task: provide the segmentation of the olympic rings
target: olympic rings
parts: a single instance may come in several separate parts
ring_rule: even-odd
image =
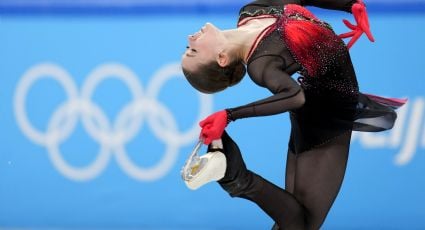
[[[46,148],[48,152],[50,159],[57,170],[70,179],[82,181],[95,178],[105,169],[110,159],[114,154],[120,167],[130,176],[138,180],[146,181],[155,180],[162,177],[171,169],[175,162],[180,148],[196,140],[199,134],[199,129],[196,121],[188,130],[181,132],[172,113],[165,105],[156,99],[163,85],[173,77],[182,77],[179,63],[168,64],[155,73],[149,86],[144,90],[135,73],[127,67],[118,63],[107,63],[99,66],[92,71],[83,84],[80,92],[69,73],[60,66],[53,63],[40,63],[26,71],[17,86],[14,99],[14,109],[17,122],[21,130],[31,141]],[[60,84],[64,89],[67,99],[53,113],[48,122],[46,132],[39,131],[31,124],[25,107],[28,93],[33,84],[43,78],[51,78]],[[145,120],[156,137],[166,145],[164,156],[156,165],[148,168],[143,168],[132,162],[127,153],[125,147],[139,132]],[[90,137],[100,145],[97,157],[90,165],[83,167],[75,167],[66,162],[60,151],[60,145],[70,137],[78,123],[79,118]],[[130,92],[133,99],[119,112],[113,124],[108,118],[103,110],[92,101],[92,96],[99,83],[110,77],[116,78],[124,83]],[[209,115],[212,110],[212,96],[199,93],[199,114],[197,121]]]

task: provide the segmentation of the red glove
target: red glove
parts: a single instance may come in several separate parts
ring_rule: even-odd
[[[357,25],[355,25],[351,24],[348,20],[344,19],[343,22],[348,28],[352,30],[352,31],[339,35],[340,38],[345,38],[352,37],[347,46],[350,49],[352,46],[359,38],[363,33],[365,33],[370,41],[374,43],[374,39],[372,33],[371,33],[368,19],[368,15],[364,3],[360,0],[357,3],[353,4],[352,9],[352,13],[354,16]]]
[[[214,113],[203,120],[199,123],[200,127],[202,128],[200,136],[204,141],[204,144],[208,145],[209,144],[214,140],[221,138],[222,135],[224,130],[228,123],[228,119],[226,110],[224,110]]]

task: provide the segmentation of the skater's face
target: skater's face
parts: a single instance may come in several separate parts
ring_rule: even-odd
[[[226,39],[221,30],[220,30],[211,23],[206,23],[200,30],[192,35],[188,35],[188,44],[187,48],[182,57],[182,62],[181,60],[182,67],[190,71],[195,71],[199,65],[210,63],[214,61],[219,61],[220,51],[221,53],[226,42]]]

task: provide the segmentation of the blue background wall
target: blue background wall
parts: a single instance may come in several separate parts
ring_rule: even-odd
[[[42,1],[0,1],[0,176],[0,228],[137,229],[268,229],[273,222],[254,205],[244,200],[230,198],[214,183],[195,191],[188,190],[180,178],[180,169],[192,149],[199,131],[197,121],[211,112],[247,103],[266,96],[267,92],[253,85],[247,77],[241,84],[214,96],[200,95],[188,86],[180,72],[179,61],[186,45],[187,35],[197,30],[209,20],[222,29],[234,27],[236,15],[232,10],[245,2],[238,1],[228,6],[225,2],[191,1],[183,6],[172,1],[151,3],[139,1],[126,1],[129,5],[123,6],[121,1],[112,1],[107,6],[98,6],[99,1]],[[425,72],[423,59],[425,34],[425,15],[422,1],[405,4],[395,0],[386,4],[371,0],[370,21],[376,42],[371,44],[363,36],[351,50],[362,91],[392,97],[409,97],[409,103],[399,111],[399,118],[394,130],[375,134],[358,133],[354,135],[350,159],[344,185],[322,229],[424,229],[425,207],[425,118]],[[283,185],[284,166],[289,123],[286,114],[270,117],[241,120],[231,124],[228,129],[240,145],[249,168],[279,185]],[[330,22],[339,34],[346,31],[341,22],[342,18],[352,19],[350,14],[318,11],[319,16]],[[218,6],[227,6],[221,12]]]

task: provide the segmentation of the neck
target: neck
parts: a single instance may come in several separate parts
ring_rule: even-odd
[[[270,25],[276,20],[274,19],[270,20],[264,19],[262,20],[252,20],[252,22],[246,24],[235,29],[225,30],[223,32],[229,42],[229,50],[232,50],[240,58],[246,61],[247,56],[256,39],[263,30]]]
[[[258,35],[257,31],[253,30],[247,30],[238,28],[236,29],[222,31],[228,40],[228,45],[229,45],[228,49],[235,53],[236,53],[237,57],[241,59],[244,59],[249,51],[250,47],[251,47],[253,38],[254,38]]]

